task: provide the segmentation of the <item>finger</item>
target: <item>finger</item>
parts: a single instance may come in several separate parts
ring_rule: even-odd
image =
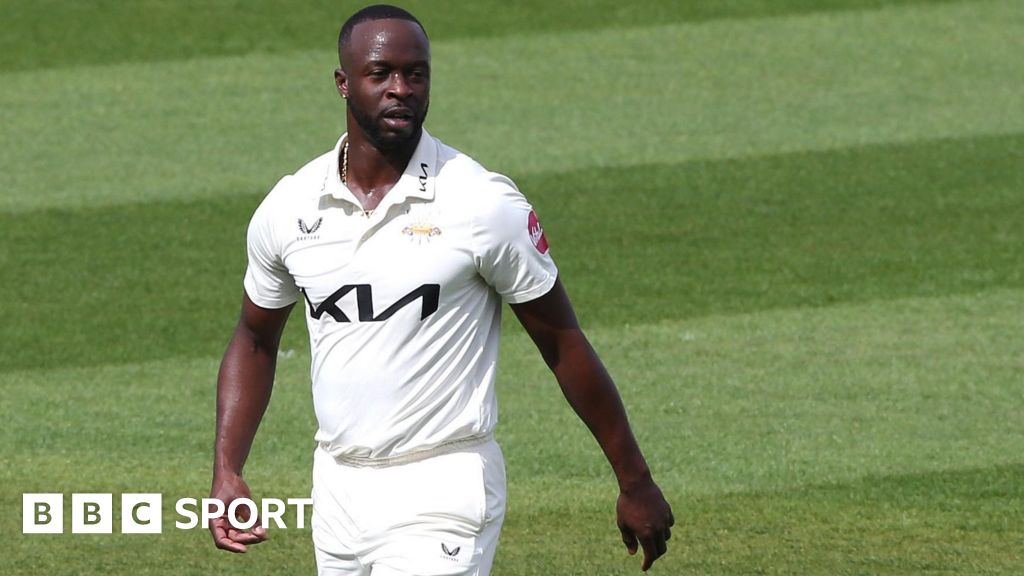
[[[244,552],[246,548],[244,545],[235,541],[230,534],[228,530],[216,530],[214,533],[214,537],[215,545],[219,548],[235,552]]]
[[[215,544],[217,548],[234,553],[244,553],[248,550],[245,545],[233,541],[226,536],[221,538],[215,539]]]
[[[653,564],[656,559],[660,556],[657,545],[654,539],[650,538],[640,539],[640,544],[644,552],[644,556],[641,567],[642,571],[647,571]]]
[[[235,517],[225,516],[215,519],[224,521],[227,526],[227,533],[230,538],[235,541],[247,544],[255,544],[263,541],[267,538],[267,534],[266,530],[257,519],[253,518],[246,507],[240,507],[237,511]],[[255,522],[251,528],[243,528],[236,526],[236,522],[243,523]]]
[[[261,533],[254,530],[236,530],[232,533],[229,532],[233,539],[247,543],[251,542],[255,543],[264,541],[266,538],[265,532]]]
[[[227,527],[223,522],[219,522],[218,519],[213,519],[209,525],[209,529],[215,540],[226,537],[227,535]]]
[[[624,526],[620,528],[622,541],[626,547],[630,555],[635,555],[638,550],[638,541],[633,531]]]
[[[244,544],[254,544],[262,542],[265,538],[254,533],[232,529],[228,531],[228,536],[232,541]]]
[[[212,523],[211,529],[216,547],[225,550],[237,553],[244,553],[247,549],[243,544],[235,542],[229,535],[223,525],[216,523]]]
[[[667,553],[667,544],[665,540],[659,536],[655,536],[652,540],[654,545],[655,555],[651,558],[650,565],[654,564],[656,560],[663,556]]]
[[[222,517],[211,520],[211,532],[213,533],[215,544],[219,548],[233,552],[240,553],[245,553],[247,550],[247,544],[257,544],[266,539],[265,534],[261,535],[255,533],[234,528],[226,518]]]

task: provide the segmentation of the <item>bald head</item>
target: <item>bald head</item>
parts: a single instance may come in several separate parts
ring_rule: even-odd
[[[365,7],[352,15],[343,25],[339,34],[338,44],[339,62],[342,68],[346,69],[351,60],[347,54],[351,46],[353,34],[359,24],[381,20],[403,20],[415,24],[425,39],[427,38],[425,29],[415,16],[403,9],[393,5],[379,4]]]

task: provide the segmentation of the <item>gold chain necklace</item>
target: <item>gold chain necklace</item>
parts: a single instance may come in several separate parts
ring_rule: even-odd
[[[347,139],[343,147],[342,160],[342,164],[340,174],[341,178],[341,182],[347,186],[348,157],[349,149],[349,143]]]
[[[347,139],[343,147],[340,174],[342,184],[347,186],[348,159],[349,147],[349,143]],[[372,215],[374,211],[363,209],[363,216],[368,218]],[[367,197],[373,197],[372,191]]]

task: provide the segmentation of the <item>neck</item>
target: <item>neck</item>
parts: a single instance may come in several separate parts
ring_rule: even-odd
[[[364,134],[357,130],[348,132],[348,162],[346,184],[351,191],[367,194],[375,194],[381,196],[397,183],[407,166],[422,136],[422,130],[407,142],[398,148],[382,150],[369,141]]]

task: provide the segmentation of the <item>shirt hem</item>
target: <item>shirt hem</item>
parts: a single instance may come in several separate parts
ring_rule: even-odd
[[[533,289],[525,292],[502,297],[508,304],[519,304],[531,301],[541,297],[548,293],[553,287],[557,279],[557,275],[551,275],[546,279],[544,283]]]
[[[244,286],[245,293],[252,302],[258,306],[265,309],[271,309],[275,310],[284,308],[293,304],[299,301],[297,297],[293,299],[281,301],[265,298],[254,294],[252,290],[250,290],[248,286]]]
[[[429,458],[459,451],[484,444],[493,440],[493,433],[488,432],[445,442],[435,447],[411,452],[394,456],[378,457],[366,457],[342,454],[336,455],[331,453],[333,446],[328,442],[322,441],[318,443],[319,448],[328,453],[338,464],[356,467],[369,467],[373,468],[393,466],[411,463]]]

